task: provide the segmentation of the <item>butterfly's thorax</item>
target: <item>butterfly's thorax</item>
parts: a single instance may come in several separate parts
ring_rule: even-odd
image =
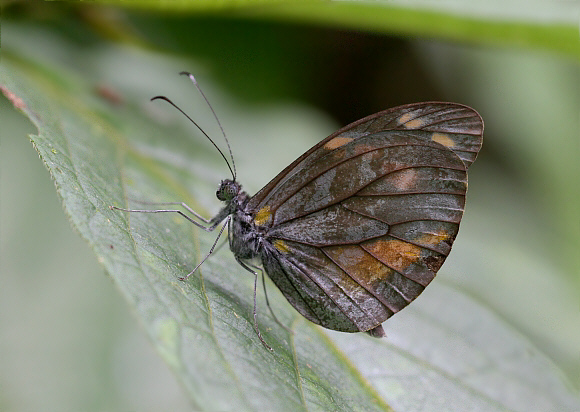
[[[249,200],[249,196],[244,192],[240,192],[233,201],[235,202],[235,209],[232,213],[232,218],[229,229],[230,235],[229,241],[231,250],[236,257],[245,260],[253,259],[259,256],[263,237],[262,233],[256,229],[253,215],[246,210],[246,206]]]

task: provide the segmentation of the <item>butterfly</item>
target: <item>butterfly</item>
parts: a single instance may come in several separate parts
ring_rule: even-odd
[[[384,337],[383,322],[413,301],[433,279],[450,252],[464,211],[467,188],[467,170],[475,160],[482,146],[483,120],[474,109],[457,103],[426,102],[400,106],[373,114],[338,130],[317,144],[289,165],[255,195],[249,197],[237,180],[232,156],[233,169],[217,145],[210,139],[230,168],[232,179],[221,180],[215,196],[225,204],[213,219],[205,219],[186,205],[182,204],[196,219],[192,218],[177,210],[119,210],[153,212],[178,212],[204,230],[212,231],[222,224],[218,238],[227,227],[230,248],[239,265],[254,274],[254,327],[262,343],[270,349],[260,334],[256,318],[256,285],[259,270],[265,272],[293,307],[308,320],[329,329],[345,332],[365,332],[376,337]],[[192,75],[184,72],[194,83],[207,101]],[[206,258],[215,250],[216,239]],[[204,262],[204,258],[188,276]]]

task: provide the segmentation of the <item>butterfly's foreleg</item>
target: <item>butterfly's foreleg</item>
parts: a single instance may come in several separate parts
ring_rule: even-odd
[[[265,341],[262,336],[258,326],[257,317],[257,297],[256,299],[257,291],[257,287],[258,273],[247,265],[242,259],[236,257],[237,262],[245,269],[253,274],[255,279],[254,280],[253,306],[254,329],[255,329],[257,335],[261,342],[268,350],[273,351],[273,350]]]
[[[132,202],[138,203],[146,205],[157,206],[170,206],[172,205],[181,206],[198,219],[203,222],[207,224],[211,223],[211,219],[205,218],[199,214],[184,202],[151,202],[134,199],[131,199]],[[123,210],[115,207],[116,209]]]
[[[197,271],[197,270],[214,251],[219,240],[226,227],[227,227],[229,222],[231,218],[232,217],[228,216],[225,221],[216,238],[212,246],[209,251],[206,255],[194,269],[184,277],[180,277],[179,279],[183,281],[187,280],[191,275]]]
[[[115,209],[124,212],[147,213],[176,213],[189,221],[199,228],[204,230],[207,232],[212,232],[230,213],[228,209],[224,208],[215,216],[211,219],[206,219],[190,207],[184,202],[146,202],[138,200],[132,200],[135,202],[147,205],[180,205],[195,217],[195,218],[200,220],[200,222],[187,215],[178,209],[127,209],[115,206],[109,206],[110,209]]]
[[[187,215],[182,211],[177,209],[130,209],[122,208],[115,206],[109,206],[110,209],[124,211],[124,212],[147,213],[176,213],[180,215],[199,228],[209,232],[214,230],[218,226],[219,222],[213,222],[214,219],[205,219],[195,212],[188,206],[184,203],[177,203],[179,202],[171,203],[161,203],[139,202],[140,203],[155,205],[172,204],[177,204],[181,205],[185,208],[190,212],[198,219],[200,219],[203,223],[198,222],[191,217]],[[207,223],[210,226],[206,226]]]

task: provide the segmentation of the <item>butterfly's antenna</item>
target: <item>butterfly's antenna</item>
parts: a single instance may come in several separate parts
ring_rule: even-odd
[[[235,163],[231,148],[225,132],[219,120],[219,119],[212,106],[200,87],[195,78],[191,73],[183,71],[179,74],[188,76],[195,86],[206,102],[210,109],[223,135],[227,145],[229,152],[233,168],[233,174],[234,182],[236,179],[236,170]]]
[[[236,177],[235,170],[235,165],[233,170],[229,162],[223,153],[213,140],[209,136],[195,121],[180,108],[168,98],[164,96],[156,96],[152,98],[151,97],[151,101],[161,99],[167,102],[182,113],[186,117],[200,130],[203,134],[213,145],[218,151],[222,157],[225,161],[232,175],[234,182]]]

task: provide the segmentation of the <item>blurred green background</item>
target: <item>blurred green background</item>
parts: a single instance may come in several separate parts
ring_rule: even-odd
[[[484,147],[471,171],[467,209],[456,246],[439,274],[491,309],[548,356],[576,388],[580,385],[580,219],[579,168],[580,142],[580,70],[577,44],[571,53],[538,42],[488,36],[490,28],[475,26],[474,33],[454,34],[445,30],[432,34],[418,26],[383,28],[353,20],[349,24],[305,18],[307,14],[214,8],[163,13],[142,3],[138,9],[79,4],[12,2],[3,5],[2,40],[13,45],[28,43],[29,49],[72,64],[92,74],[105,72],[90,67],[96,61],[79,61],[43,46],[51,36],[65,37],[88,55],[99,55],[110,43],[192,59],[194,67],[168,68],[167,77],[175,77],[179,70],[195,71],[224,100],[252,111],[256,118],[313,133],[299,143],[277,142],[275,134],[262,144],[279,154],[258,164],[248,160],[255,150],[237,138],[237,127],[248,128],[243,119],[222,118],[240,164],[240,176],[259,173],[261,185],[303,151],[335,129],[361,117],[395,105],[426,100],[456,101],[476,108],[485,120]],[[67,222],[49,175],[26,136],[37,131],[3,96],[0,101],[2,143],[0,212],[2,283],[0,293],[0,410],[190,410],[179,385],[152,348],[92,252]],[[162,95],[165,79],[152,79],[136,72],[133,82],[148,82],[145,90]],[[92,80],[105,98],[114,99],[115,84],[105,76]],[[198,99],[189,87],[185,92],[191,100]],[[260,187],[253,182],[247,189],[252,193]]]

